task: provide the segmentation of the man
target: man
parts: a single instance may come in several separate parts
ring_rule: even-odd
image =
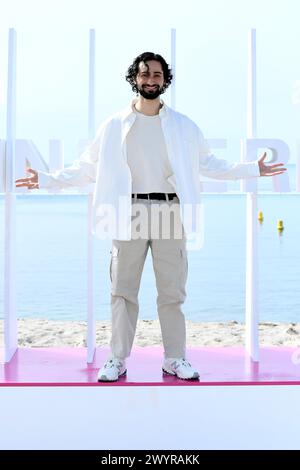
[[[172,72],[165,60],[159,55],[148,51],[138,56],[129,67],[126,78],[138,96],[129,107],[106,120],[100,127],[94,141],[72,166],[52,174],[30,169],[31,177],[16,180],[16,187],[25,186],[29,188],[65,188],[95,183],[93,204],[94,208],[94,233],[101,238],[107,228],[112,241],[110,274],[112,283],[111,294],[112,333],[110,345],[111,353],[107,361],[99,371],[98,381],[115,381],[126,372],[126,358],[130,356],[138,315],[138,292],[144,263],[149,246],[151,250],[158,294],[157,305],[164,349],[163,371],[185,380],[199,380],[199,374],[186,359],[186,339],[185,322],[181,307],[185,299],[185,288],[187,273],[186,235],[198,230],[190,216],[185,217],[183,208],[190,207],[194,209],[200,202],[199,173],[217,179],[233,179],[276,175],[284,172],[283,164],[268,165],[264,163],[266,153],[256,162],[231,164],[211,154],[197,125],[185,116],[169,108],[160,98],[172,82]],[[164,238],[160,220],[152,214],[163,205],[170,209],[174,216],[169,218],[169,235]],[[109,207],[114,209],[114,217],[108,216],[108,227],[103,228],[103,216]],[[142,232],[139,237],[134,231],[137,227],[134,217],[138,211],[141,215],[139,223]],[[178,236],[178,227],[183,229]]]

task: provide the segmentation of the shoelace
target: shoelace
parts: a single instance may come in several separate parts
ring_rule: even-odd
[[[121,362],[118,362],[117,365],[113,359],[110,359],[109,362],[108,360],[104,366],[104,368],[109,368],[118,367],[116,368],[120,369],[122,365]]]
[[[176,361],[174,368],[176,369],[180,367],[181,365],[189,367],[191,367],[191,365],[187,360],[183,358],[184,359],[180,359]]]

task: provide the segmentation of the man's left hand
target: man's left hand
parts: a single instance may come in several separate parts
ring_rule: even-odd
[[[260,176],[273,176],[278,175],[283,173],[288,169],[282,166],[285,164],[281,163],[268,165],[264,163],[264,161],[267,156],[267,155],[266,151],[258,161],[260,173]]]

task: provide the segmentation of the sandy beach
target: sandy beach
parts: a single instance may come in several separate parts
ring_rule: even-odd
[[[86,322],[60,321],[54,321],[42,319],[18,319],[18,325],[19,347],[49,347],[53,346],[57,347],[68,346],[81,347],[86,345]],[[208,322],[210,323],[198,323],[187,321],[187,346],[239,346],[244,344],[244,324],[233,321],[226,323]],[[266,322],[260,324],[260,344],[264,345],[300,347],[300,323],[278,323]],[[161,345],[161,334],[158,320],[139,320],[134,344],[138,346]],[[110,338],[110,321],[96,321],[96,337],[97,345],[107,345]],[[3,320],[0,323],[0,346],[3,346]]]

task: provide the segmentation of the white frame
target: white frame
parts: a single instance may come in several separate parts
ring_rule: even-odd
[[[5,243],[4,292],[4,327],[5,363],[9,362],[17,349],[17,326],[15,278],[16,228],[15,216],[16,196],[14,186],[16,162],[16,138],[15,134],[16,120],[16,32],[13,28],[9,32],[8,57],[7,119],[7,131],[6,142],[0,141],[0,177],[4,170],[2,164],[4,153],[6,163],[5,176]],[[247,206],[246,215],[247,219],[246,268],[246,349],[253,361],[259,361],[259,347],[258,324],[259,320],[258,297],[258,254],[257,231],[257,181],[242,181],[241,189],[247,193]],[[96,347],[95,334],[94,277],[94,239],[91,231],[92,219],[92,205],[93,195],[88,193],[88,246],[87,265],[88,269],[87,284],[87,363],[93,362]],[[256,29],[251,29],[249,34],[248,65],[247,118],[247,139],[256,139]],[[94,136],[95,130],[95,30],[91,28],[89,38],[89,79],[88,102],[88,133],[90,141]],[[171,61],[174,77],[171,87],[171,106],[175,109],[176,101],[176,30],[171,28]],[[59,142],[53,141],[50,145],[51,170],[57,165],[63,168],[63,147]],[[298,162],[298,167],[297,191],[300,186],[300,156]],[[246,143],[243,144],[242,160],[247,160]],[[37,153],[36,160],[40,166],[44,164]],[[31,141],[25,141],[24,145]]]

